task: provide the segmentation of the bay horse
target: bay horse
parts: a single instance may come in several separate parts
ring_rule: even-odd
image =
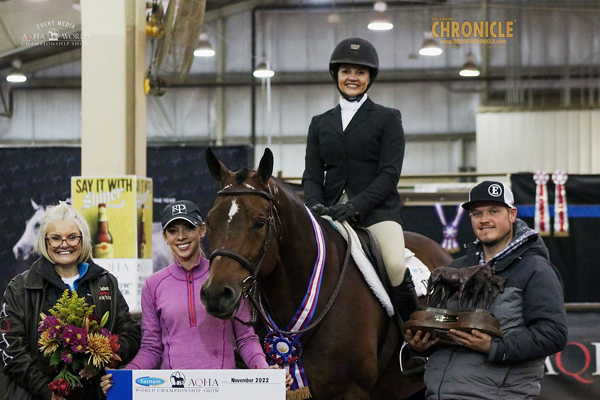
[[[405,398],[423,388],[422,375],[417,378],[401,375],[398,364],[399,342],[388,365],[378,370],[378,351],[384,339],[391,320],[369,287],[347,251],[348,245],[337,230],[325,219],[312,216],[299,197],[288,187],[272,177],[273,155],[267,148],[255,172],[245,168],[233,173],[208,149],[206,154],[208,166],[213,177],[220,182],[220,191],[213,207],[206,216],[211,260],[209,277],[201,289],[201,298],[209,314],[222,319],[234,318],[243,297],[253,290],[259,291],[262,301],[258,307],[268,310],[268,324],[279,329],[271,338],[271,353],[266,356],[286,360],[297,367],[292,376],[308,386],[312,398],[319,400],[344,399],[394,399]],[[312,322],[298,322],[298,314],[313,316]],[[311,310],[299,312],[303,305],[312,300]],[[436,242],[435,252],[440,250],[452,259]],[[315,281],[317,268],[322,275]],[[318,243],[325,243],[324,253]],[[311,288],[319,289],[309,296]],[[276,341],[285,335],[286,341]]]

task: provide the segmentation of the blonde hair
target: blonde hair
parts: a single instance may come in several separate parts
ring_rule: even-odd
[[[46,239],[47,230],[50,224],[58,220],[73,220],[77,226],[82,236],[81,240],[82,248],[81,254],[77,261],[78,264],[91,258],[92,249],[90,229],[86,220],[75,208],[61,200],[58,205],[48,207],[47,211],[40,224],[38,235],[34,248],[36,252],[54,264],[56,262],[50,258],[47,250]]]

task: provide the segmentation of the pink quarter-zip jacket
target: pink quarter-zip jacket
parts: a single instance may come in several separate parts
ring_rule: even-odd
[[[134,359],[127,365],[127,369],[235,369],[234,345],[236,346],[242,358],[249,368],[267,368],[268,364],[258,338],[251,326],[247,326],[234,319],[230,320],[221,320],[209,315],[200,300],[200,290],[209,273],[209,261],[201,255],[193,269],[187,271],[177,261],[147,278],[142,289],[142,320],[143,336],[140,350]],[[242,303],[236,316],[243,321],[250,321],[250,306],[246,298]]]

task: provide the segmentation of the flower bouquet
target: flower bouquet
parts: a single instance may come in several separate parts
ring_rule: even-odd
[[[108,320],[109,312],[105,313],[101,319],[93,313],[94,305],[87,304],[84,298],[67,289],[57,303],[50,311],[50,315],[41,314],[41,321],[38,330],[41,334],[39,341],[40,350],[45,356],[50,357],[50,364],[60,371],[49,385],[51,391],[63,397],[69,397],[75,389],[81,387],[80,371],[84,369],[94,375],[100,373],[105,366],[114,367],[117,361],[121,360],[116,352],[120,346],[117,342],[119,336],[111,334],[104,326]]]

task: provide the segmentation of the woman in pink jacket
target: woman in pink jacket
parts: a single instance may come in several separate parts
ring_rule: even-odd
[[[136,356],[125,368],[130,369],[235,369],[234,342],[242,358],[249,368],[269,368],[259,340],[252,327],[245,325],[234,319],[222,320],[209,315],[200,300],[200,288],[209,275],[209,262],[201,251],[200,242],[206,232],[206,228],[196,204],[186,200],[180,200],[167,205],[162,213],[163,237],[173,253],[174,261],[168,267],[153,274],[147,278],[142,290],[142,320],[143,336],[140,350]],[[246,321],[250,320],[250,303],[243,301],[238,314],[240,320]],[[105,393],[112,385],[112,374],[107,374],[102,378],[101,387]],[[292,380],[289,375],[287,381]]]

